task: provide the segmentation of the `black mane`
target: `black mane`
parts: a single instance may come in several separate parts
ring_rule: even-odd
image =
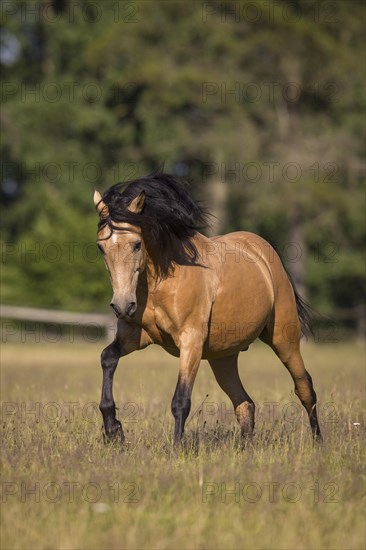
[[[109,188],[103,195],[103,199],[109,210],[109,216],[101,219],[98,225],[99,229],[107,225],[113,230],[119,230],[112,222],[126,222],[140,227],[149,255],[153,262],[158,278],[163,278],[169,275],[175,263],[182,264],[194,265],[199,255],[192,238],[198,230],[208,226],[209,215],[207,211],[196,203],[191,197],[188,191],[189,185],[185,182],[165,173],[156,173],[125,183],[118,183]],[[127,208],[133,199],[143,191],[145,192],[145,204],[141,214],[132,213]]]

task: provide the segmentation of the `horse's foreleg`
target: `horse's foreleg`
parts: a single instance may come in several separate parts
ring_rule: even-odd
[[[113,378],[120,356],[119,348],[117,342],[113,342],[104,349],[101,356],[101,363],[103,371],[103,377],[101,401],[99,407],[103,417],[105,432],[108,439],[113,440],[118,440],[123,444],[124,438],[121,422],[116,419],[116,408],[113,396]]]
[[[191,396],[194,383],[202,355],[202,350],[201,335],[193,331],[189,331],[189,333],[185,333],[181,339],[180,356],[180,362],[178,380],[175,392],[172,401],[171,408],[175,421],[174,442],[176,444],[180,442],[183,435],[185,423],[190,411],[191,405]]]
[[[254,402],[246,392],[241,382],[238,371],[238,354],[232,355],[234,356],[211,360],[209,362],[218,383],[222,389],[228,396],[232,402],[235,412],[236,418],[240,426],[242,437],[251,438],[253,433],[255,420],[254,416],[255,410]]]

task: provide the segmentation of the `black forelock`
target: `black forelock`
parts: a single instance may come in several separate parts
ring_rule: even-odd
[[[138,179],[124,183],[118,183],[109,188],[103,195],[103,200],[108,207],[109,217],[100,219],[99,230],[108,224],[111,230],[119,230],[112,222],[124,222],[140,227],[148,250],[159,278],[166,277],[175,263],[194,265],[199,254],[192,240],[192,238],[198,230],[208,226],[210,214],[196,202],[192,198],[189,193],[189,186],[186,182],[166,173],[155,173]],[[143,190],[145,194],[145,203],[142,212],[138,214],[129,211],[128,207],[132,200],[139,195]]]

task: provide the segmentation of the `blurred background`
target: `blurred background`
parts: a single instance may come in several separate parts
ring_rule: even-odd
[[[215,213],[214,233],[242,230],[254,231],[276,245],[305,298],[324,315],[321,341],[364,333],[364,280],[365,200],[364,100],[365,6],[363,1],[291,1],[181,2],[57,0],[26,1],[6,0],[1,4],[1,109],[2,304],[79,312],[107,312],[111,294],[110,282],[95,244],[97,219],[92,199],[93,189],[105,190],[115,182],[133,179],[161,167],[192,182],[192,193]]]

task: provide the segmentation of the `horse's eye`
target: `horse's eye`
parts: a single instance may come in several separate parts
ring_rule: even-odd
[[[141,250],[141,241],[136,241],[133,246],[133,251],[135,252]]]

